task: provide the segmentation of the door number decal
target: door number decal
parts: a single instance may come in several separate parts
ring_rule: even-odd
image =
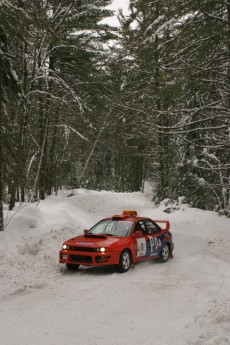
[[[137,241],[137,257],[146,256],[147,251],[146,240],[145,238],[138,238]]]

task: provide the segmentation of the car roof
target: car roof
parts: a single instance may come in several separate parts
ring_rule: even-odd
[[[154,222],[157,226],[163,230],[164,230],[168,231],[170,228],[170,224],[168,220],[152,220],[151,218],[147,217],[142,217],[138,216],[136,211],[132,210],[125,210],[121,213],[123,214],[116,215],[103,219],[102,218],[102,222],[104,220],[125,221],[130,221],[134,223],[139,222],[137,221],[145,220]],[[161,226],[163,225],[160,224],[165,224],[165,228]]]
[[[110,220],[129,221],[136,222],[140,220],[149,219],[145,217],[139,217],[137,213],[137,211],[133,210],[124,210],[121,214],[117,214],[107,218],[103,219],[104,220]]]
[[[118,215],[114,215],[114,216],[103,219],[104,220],[110,220],[125,221],[131,221],[136,222],[142,220],[148,219],[150,218],[135,216],[126,216]]]

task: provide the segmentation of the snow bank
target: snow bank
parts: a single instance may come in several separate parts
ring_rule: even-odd
[[[10,221],[4,232],[0,232],[0,312],[2,316],[0,325],[1,345],[29,345],[32,339],[33,345],[61,345],[67,341],[74,345],[121,345],[125,344],[162,345],[223,345],[230,344],[230,293],[230,219],[211,212],[190,208],[182,202],[170,213],[165,212],[165,203],[157,207],[151,202],[151,193],[116,193],[103,191],[99,192],[83,190],[76,190],[72,196],[63,191],[56,197],[51,197],[37,205],[26,205],[5,213],[5,217]],[[64,240],[81,233],[102,218],[114,214],[119,214],[124,209],[136,209],[140,215],[156,219],[169,219],[175,245],[174,259],[165,264],[148,262],[139,264],[127,273],[119,274],[112,269],[81,268],[77,273],[71,273],[58,263],[58,253]]]
[[[41,225],[43,221],[43,217],[41,212],[39,208],[34,205],[30,205],[24,204],[23,205],[16,207],[16,209],[12,212],[10,216],[8,215],[6,224],[7,223],[10,228],[15,229],[21,230],[23,231],[27,229],[37,228]]]

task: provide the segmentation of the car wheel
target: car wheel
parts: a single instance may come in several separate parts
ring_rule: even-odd
[[[127,272],[130,268],[131,263],[131,259],[130,252],[127,250],[125,250],[121,252],[119,261],[118,270],[118,271],[122,273]]]
[[[170,253],[168,244],[165,244],[162,249],[160,256],[161,263],[162,262],[167,262],[169,258],[169,255]]]
[[[78,270],[78,269],[80,265],[78,264],[72,264],[66,263],[66,265],[67,269],[71,271],[75,271]]]

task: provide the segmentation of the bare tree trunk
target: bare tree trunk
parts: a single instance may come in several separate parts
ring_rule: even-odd
[[[228,81],[227,89],[228,91],[229,93],[230,78],[230,36],[228,42],[228,56],[229,62],[228,60],[227,78],[228,78],[227,83]],[[228,170],[228,177],[227,175],[228,180],[227,197],[227,206],[230,207],[230,173]],[[230,34],[230,4],[227,4],[228,22],[228,34]],[[227,104],[229,110],[230,107],[230,92],[229,94],[228,92],[227,99]],[[229,146],[230,144],[230,120],[227,121],[229,121],[228,134]]]
[[[112,109],[110,109],[107,114],[101,127],[96,138],[91,151],[87,159],[81,174],[80,179],[80,189],[82,186],[82,184],[84,180],[85,174],[89,165],[91,159],[93,155],[99,141],[101,136],[107,125],[108,120],[110,115],[112,111]]]
[[[27,131],[28,119],[28,114],[27,103],[24,97],[22,104],[21,124],[20,128],[19,147],[19,152],[21,152],[20,172],[20,176],[21,198],[21,202],[24,202],[25,200],[26,176],[25,171],[25,148]],[[28,51],[27,44],[26,42],[24,45],[24,49],[23,76],[23,91],[24,95],[26,94],[28,86],[28,76],[27,55]]]
[[[46,121],[43,140],[41,156],[41,162],[39,174],[40,174],[39,179],[39,194],[41,200],[44,200],[48,189],[48,146],[49,144],[47,139],[49,132],[49,125],[52,112],[52,103],[51,96],[53,89],[53,82],[52,78],[55,67],[55,55],[51,53],[49,63],[49,73],[48,75],[50,79],[48,81],[48,94],[46,99],[45,110],[45,117]],[[50,50],[51,52],[54,45],[55,47],[55,43],[51,41],[50,46]]]
[[[10,197],[9,210],[11,210],[15,207],[16,195],[16,181],[14,180],[11,185],[10,192]]]
[[[43,136],[43,141],[41,149],[39,162],[37,172],[35,179],[33,190],[34,190],[34,193],[36,193],[38,185],[38,182],[40,178],[41,180],[40,172],[41,174],[41,169],[44,157],[46,144],[47,140],[48,130],[49,116],[49,112],[48,110],[46,121],[45,128]],[[43,194],[41,195],[40,193],[40,197],[43,198]],[[41,194],[41,189],[40,192]]]
[[[3,136],[2,130],[3,126],[2,115],[2,96],[3,98],[2,91],[2,75],[1,56],[0,59],[0,231],[2,231],[4,230],[4,226],[3,207],[3,176],[2,153],[3,141],[2,134]]]

